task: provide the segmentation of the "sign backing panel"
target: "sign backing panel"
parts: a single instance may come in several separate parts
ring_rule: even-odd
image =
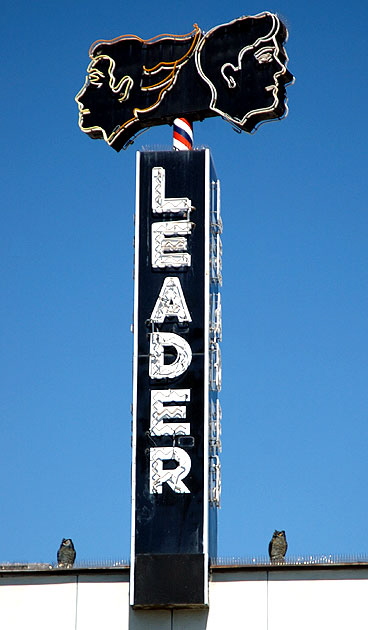
[[[214,555],[216,530],[215,509],[209,506],[209,382],[210,358],[209,339],[211,182],[215,180],[209,150],[182,152],[166,151],[137,153],[137,168],[135,262],[134,366],[132,498],[132,539],[131,604],[137,607],[184,606],[207,605],[209,548]],[[209,519],[212,525],[209,537]]]

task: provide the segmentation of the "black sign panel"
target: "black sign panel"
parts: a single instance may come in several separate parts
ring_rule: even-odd
[[[128,145],[131,138],[140,131],[155,125],[171,124],[176,117],[184,117],[190,121],[202,120],[211,116],[219,115],[241,130],[250,132],[263,121],[282,117],[287,113],[285,85],[292,83],[293,76],[287,69],[287,57],[284,46],[287,35],[287,29],[276,15],[266,12],[255,16],[244,16],[225,24],[213,28],[205,33],[195,24],[192,32],[185,35],[160,35],[149,40],[132,35],[126,35],[110,40],[99,40],[89,48],[91,61],[87,69],[86,82],[76,97],[79,109],[79,127],[92,138],[101,138],[118,151]]]
[[[133,442],[132,507],[133,511],[131,603],[136,606],[181,605],[207,604],[207,571],[210,550],[214,554],[216,529],[215,508],[209,492],[209,409],[212,404],[210,393],[210,241],[211,171],[209,150],[180,152],[147,152],[138,154],[137,171],[137,190],[135,278]],[[188,582],[187,574],[192,572],[193,579]],[[213,527],[209,533],[209,520]]]

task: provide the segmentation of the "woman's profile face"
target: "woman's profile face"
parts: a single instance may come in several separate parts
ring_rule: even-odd
[[[105,123],[103,113],[105,106],[106,98],[109,98],[108,63],[107,59],[98,57],[92,60],[87,69],[87,75],[85,83],[83,87],[75,98],[79,109],[79,125],[82,131],[86,132],[90,131],[94,131],[96,137],[100,136],[106,139],[108,134],[105,129]]]
[[[192,32],[184,36],[159,36],[147,41],[135,36],[124,36],[115,40],[97,42],[90,50],[91,61],[87,69],[87,77],[84,85],[75,98],[79,109],[79,127],[92,138],[102,138],[115,148],[119,142],[132,136],[136,129],[147,127],[152,120],[156,125],[160,115],[160,104],[175,83],[182,66],[190,59],[200,35],[197,25]],[[166,104],[165,115],[171,115]]]
[[[87,69],[87,75],[85,84],[75,98],[79,109],[79,125],[81,130],[96,138],[104,138],[107,142],[117,124],[111,112],[115,112],[119,104],[128,101],[131,89],[134,83],[132,77],[125,75],[118,83],[114,75],[115,64],[112,58],[106,55],[97,55],[90,63]]]

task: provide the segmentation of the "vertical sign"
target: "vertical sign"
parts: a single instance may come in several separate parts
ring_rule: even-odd
[[[221,312],[218,288],[221,281],[221,220],[219,214],[219,188],[208,150],[182,152],[168,151],[138,153],[136,201],[133,420],[132,503],[132,538],[130,603],[137,607],[203,606],[208,604],[208,557],[216,555],[217,509],[219,502],[219,467],[220,409],[217,397],[221,382],[221,362],[218,342],[221,336]]]

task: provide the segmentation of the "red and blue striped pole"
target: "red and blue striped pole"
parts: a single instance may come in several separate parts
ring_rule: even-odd
[[[187,119],[183,118],[176,118],[173,123],[173,146],[174,150],[192,150],[193,146],[193,132],[192,125]]]

